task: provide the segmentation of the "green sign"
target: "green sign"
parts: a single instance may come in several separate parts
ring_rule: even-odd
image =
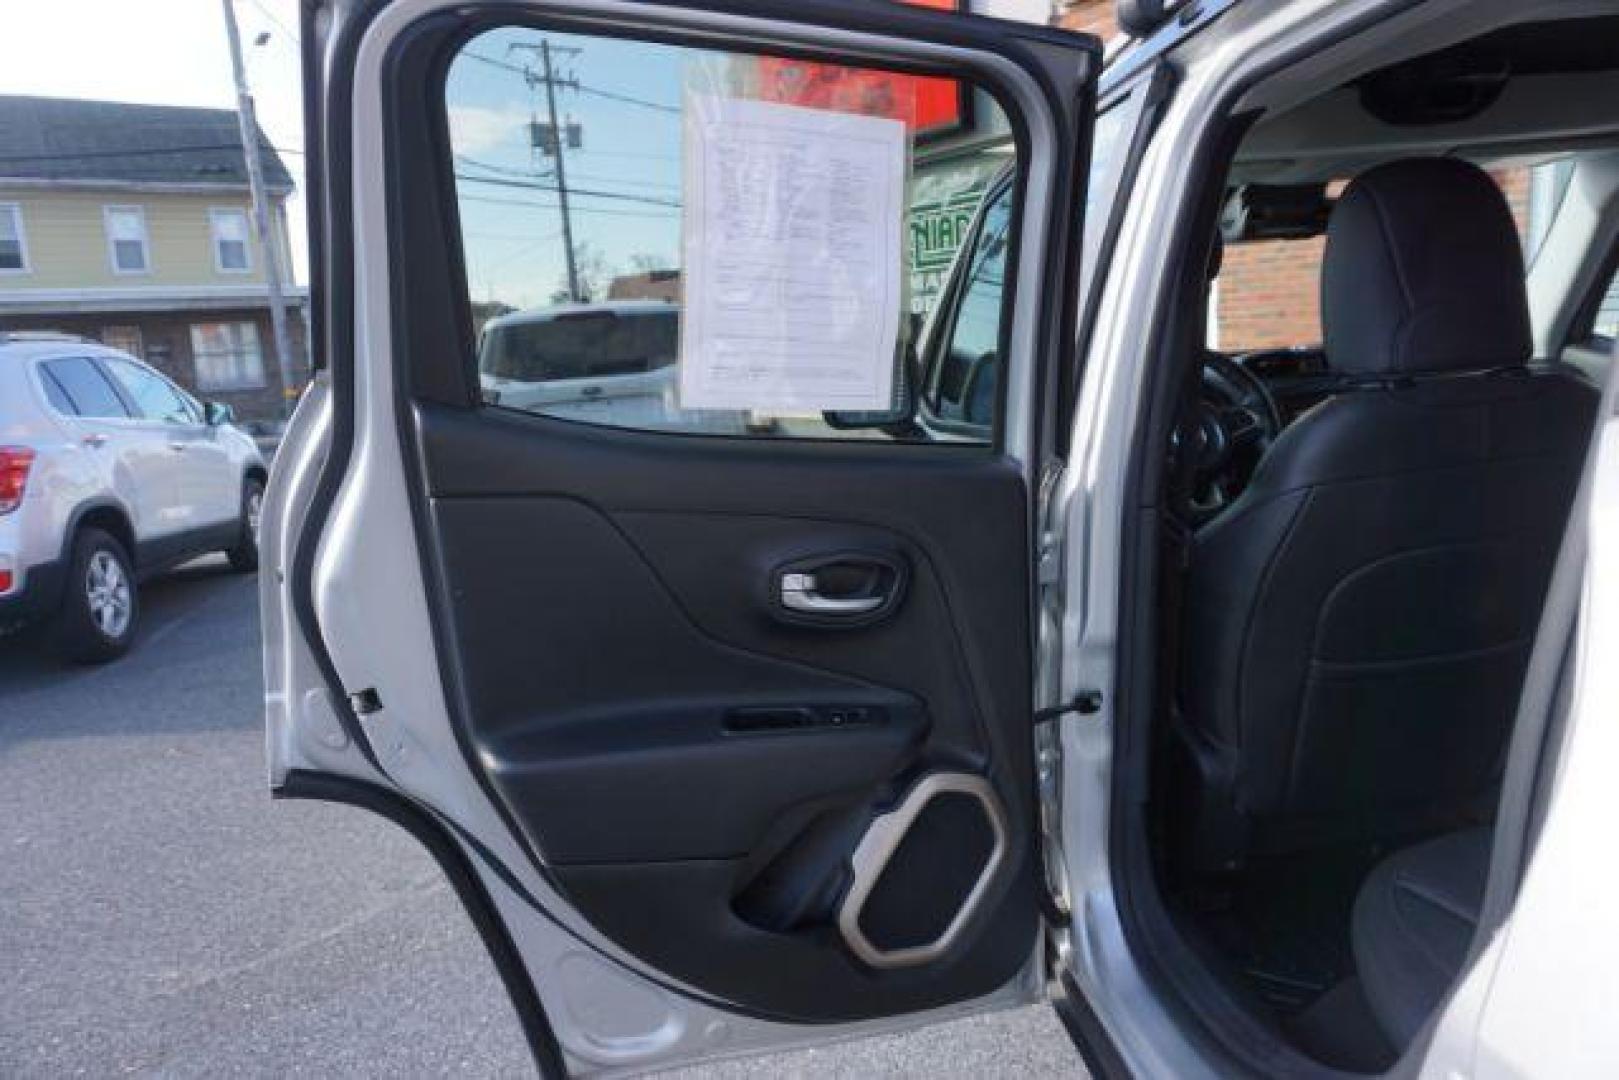
[[[1004,167],[1006,159],[1002,154],[981,153],[944,163],[918,166],[913,177],[912,200],[908,216],[908,254],[910,262],[910,306],[913,313],[928,314],[935,305],[941,288],[958,249],[966,238],[989,181]]]
[[[936,271],[947,269],[970,226],[983,192],[983,184],[975,184],[940,201],[915,204],[911,209],[909,223],[911,266],[913,272]]]

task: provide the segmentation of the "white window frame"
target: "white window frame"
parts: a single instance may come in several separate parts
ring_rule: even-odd
[[[262,389],[269,385],[267,370],[264,339],[257,322],[249,319],[229,319],[190,322],[189,330],[194,378],[199,393],[226,393]],[[203,327],[216,325],[231,326],[246,326],[251,328],[258,355],[258,382],[245,381],[237,383],[204,385],[205,381],[198,346],[198,333]]]
[[[209,209],[210,236],[214,259],[214,266],[217,273],[231,275],[251,274],[254,269],[254,259],[252,247],[253,232],[251,218],[248,210],[240,207],[217,207]],[[225,267],[222,257],[222,240],[219,226],[220,220],[227,217],[239,217],[243,224],[243,247],[245,255],[245,265],[238,268]]]
[[[113,274],[121,276],[135,276],[151,274],[153,262],[148,224],[144,206],[137,204],[110,204],[103,207],[104,227],[110,268]],[[117,244],[112,225],[114,214],[130,212],[138,217],[140,225],[140,240],[142,247],[144,266],[139,269],[124,269],[118,265]]]
[[[21,204],[16,202],[0,202],[0,214],[9,214],[15,233],[20,253],[22,265],[18,268],[0,267],[0,275],[20,275],[32,273],[32,266]]]

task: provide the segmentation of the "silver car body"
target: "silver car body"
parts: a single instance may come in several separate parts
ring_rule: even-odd
[[[351,182],[356,197],[352,242],[369,256],[354,265],[353,414],[338,418],[324,373],[303,401],[272,481],[262,550],[275,571],[262,575],[270,781],[278,785],[297,770],[349,778],[398,790],[452,827],[518,948],[573,1070],[609,1075],[910,1028],[951,1016],[1058,996],[1063,978],[1129,1075],[1175,1077],[1224,1076],[1223,1066],[1128,942],[1110,848],[1115,719],[1106,703],[1093,715],[1064,714],[1040,748],[1049,874],[1071,915],[1014,981],[990,996],[944,1009],[857,1024],[795,1025],[726,1012],[683,995],[579,917],[523,854],[465,761],[448,719],[421,564],[411,543],[368,544],[366,535],[413,536],[391,346],[389,245],[384,199],[369,197],[388,185],[379,85],[389,50],[416,20],[454,8],[453,0],[400,0],[369,25],[358,54]],[[1119,665],[1124,517],[1130,510],[1129,468],[1154,332],[1170,299],[1171,248],[1160,240],[1189,226],[1202,156],[1238,105],[1262,90],[1275,102],[1329,80],[1343,48],[1447,29],[1448,20],[1507,21],[1519,5],[1493,0],[1300,0],[1285,4],[1227,2],[1196,10],[1186,21],[1221,20],[1174,57],[1180,81],[1119,207],[1117,248],[1107,266],[1073,425],[1072,452],[1044,510],[1040,575],[1045,585],[1037,706],[1057,704],[1098,686],[1111,703]],[[1619,1057],[1613,1023],[1619,938],[1605,919],[1607,825],[1619,815],[1619,789],[1605,773],[1615,753],[1616,669],[1597,660],[1618,645],[1619,457],[1610,388],[1597,470],[1560,572],[1583,598],[1574,702],[1563,743],[1566,767],[1549,777],[1544,844],[1526,873],[1509,835],[1499,842],[1490,895],[1508,904],[1475,945],[1477,960],[1441,1013],[1396,1068],[1395,1075],[1599,1075]],[[318,636],[344,687],[390,687],[389,698],[363,717],[375,759],[350,739],[309,633]],[[317,520],[308,519],[336,424],[352,424],[354,450]],[[1027,380],[1013,369],[1009,445],[1020,450],[1034,406]],[[307,558],[310,611],[279,571]],[[1525,790],[1537,759],[1514,756],[1507,784]],[[1138,74],[1128,48],[1115,56],[1117,91]],[[588,0],[577,9],[630,16],[613,0]],[[1554,676],[1539,655],[1530,681]],[[835,39],[846,48],[865,43],[853,30]],[[759,34],[792,31],[757,19]]]
[[[241,520],[243,478],[266,469],[255,440],[231,424],[207,424],[200,408],[183,423],[140,417],[86,417],[63,412],[47,397],[42,365],[62,359],[89,358],[106,364],[129,364],[160,379],[161,375],[127,354],[94,343],[65,340],[0,342],[0,447],[24,447],[35,453],[20,506],[0,516],[0,570],[11,570],[13,587],[0,595],[0,623],[48,615],[75,528],[91,511],[123,526],[111,528],[139,570],[219,547],[215,541]],[[193,405],[197,404],[182,389],[172,387]]]

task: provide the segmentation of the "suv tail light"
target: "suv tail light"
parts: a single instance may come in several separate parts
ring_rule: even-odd
[[[0,515],[12,512],[19,506],[25,493],[28,477],[36,455],[33,449],[25,447],[0,447]]]

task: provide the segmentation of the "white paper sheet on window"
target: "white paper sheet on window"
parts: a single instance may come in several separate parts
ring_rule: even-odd
[[[902,254],[907,134],[901,121],[780,104],[689,94],[684,126],[683,297],[679,391],[681,406],[784,412],[823,410],[883,410],[891,407],[902,290]]]

